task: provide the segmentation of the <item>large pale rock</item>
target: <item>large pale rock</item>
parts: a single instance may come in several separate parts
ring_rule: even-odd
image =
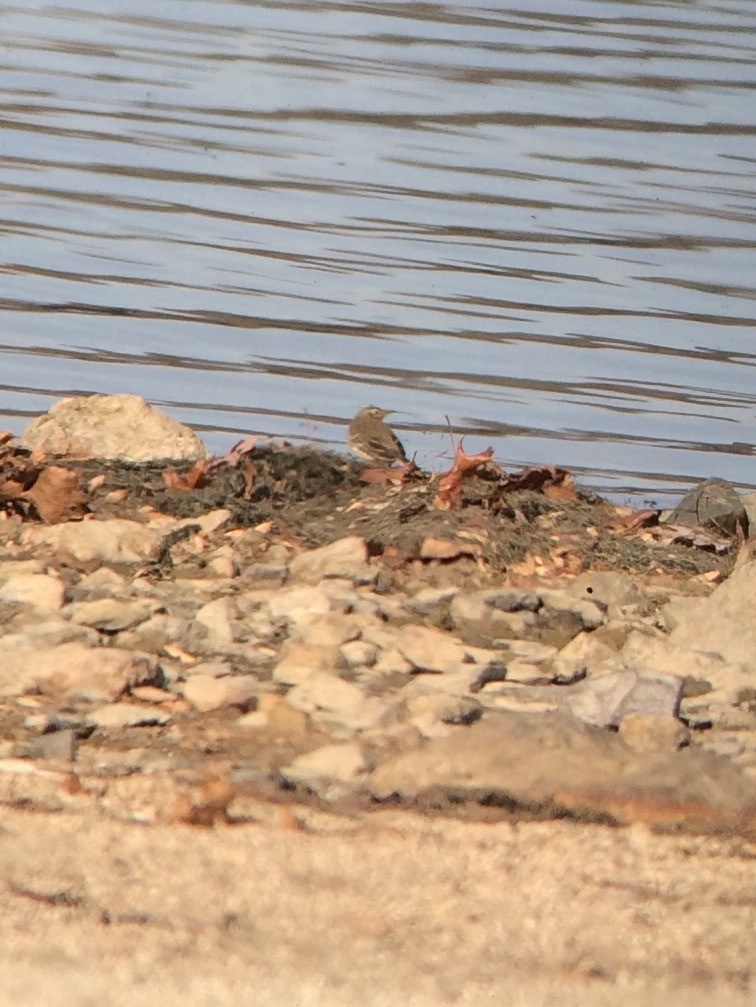
[[[358,640],[362,631],[362,620],[358,617],[337,612],[331,612],[324,616],[309,622],[305,621],[293,624],[291,630],[291,638],[313,646],[339,646],[350,641]]]
[[[359,744],[355,742],[347,742],[327,745],[298,757],[281,771],[283,778],[292,782],[315,785],[322,780],[350,783],[362,777],[373,768]]]
[[[73,623],[92,627],[103,632],[119,632],[136,626],[146,621],[155,609],[155,604],[147,601],[132,602],[108,598],[102,598],[98,600],[78,602],[68,607],[67,612]]]
[[[190,428],[149,404],[137,395],[119,394],[64,398],[51,407],[47,413],[31,422],[22,435],[21,444],[33,450],[42,450],[48,455],[78,458],[96,457],[135,462],[163,460],[196,460],[211,457],[200,439]]]
[[[369,581],[373,575],[367,563],[368,555],[366,540],[357,536],[349,536],[327,545],[301,554],[293,559],[290,564],[290,572],[292,577],[298,580],[316,583],[327,577],[341,577],[364,582]]]
[[[33,547],[47,546],[82,563],[94,563],[135,564],[156,556],[166,532],[165,526],[157,527],[125,519],[111,519],[100,521],[71,522],[52,526],[27,526],[22,532],[20,538],[22,545]]]
[[[434,628],[414,625],[406,625],[397,630],[393,637],[396,648],[416,671],[443,673],[458,671],[461,664],[468,659],[467,648],[463,642],[450,634]]]
[[[604,727],[617,727],[626,716],[634,715],[674,717],[678,714],[684,681],[675,675],[643,674],[628,669],[624,669],[580,682],[576,685],[559,690],[563,695],[567,707],[574,716],[586,723]]]
[[[647,673],[678,676],[708,683],[711,687],[706,696],[706,704],[717,703],[736,704],[740,702],[745,690],[756,688],[756,666],[747,651],[741,653],[741,660],[729,660],[718,650],[707,650],[705,646],[687,647],[667,637],[656,638],[636,632],[630,635],[618,658],[625,667],[642,669]],[[726,648],[729,654],[737,654],[740,648],[735,645]]]
[[[297,641],[287,641],[280,650],[280,659],[272,673],[273,681],[289,685],[297,685],[318,674],[336,674],[342,663],[341,653],[338,647],[333,645],[328,646],[310,645]]]
[[[88,722],[101,729],[112,730],[124,729],[129,727],[163,725],[169,721],[170,715],[161,711],[133,703],[121,702],[111,704],[94,711],[87,718]]]
[[[754,683],[756,679],[756,540],[745,546],[731,576],[708,597],[693,605],[686,616],[682,615],[668,639],[673,647],[720,654],[728,663],[744,665],[754,672]]]
[[[306,681],[290,690],[286,697],[287,704],[310,715],[314,721],[332,729],[343,728],[349,732],[366,730],[387,723],[390,718],[390,706],[379,698],[369,695],[357,686],[333,675],[320,674],[309,677]]]
[[[195,615],[195,621],[207,629],[210,643],[222,647],[233,642],[235,633],[234,622],[237,614],[234,603],[231,599],[225,597],[216,599],[202,606]]]
[[[65,643],[52,647],[8,647],[5,640],[0,639],[0,696],[16,696],[36,691],[73,700],[79,698],[116,700],[131,686],[151,682],[157,677],[157,662],[152,656],[110,647],[90,647],[78,642]]]
[[[482,721],[450,737],[431,741],[423,749],[406,752],[383,763],[370,776],[367,784],[375,797],[384,800],[396,795],[411,802],[426,793],[446,793],[452,801],[461,797],[508,805],[514,804],[561,817],[566,813],[588,818],[607,817],[622,823],[638,821],[663,825],[680,825],[695,829],[719,829],[749,832],[756,828],[756,798],[751,781],[734,766],[707,753],[688,749],[674,753],[635,753],[613,733],[593,729],[558,714],[537,715],[502,713],[487,715]]]
[[[325,615],[332,610],[332,602],[321,586],[315,587],[302,586],[278,591],[268,598],[267,608],[271,617],[275,619],[286,619],[289,623],[309,622]]]
[[[210,675],[194,674],[182,685],[181,691],[185,699],[199,712],[206,712],[231,706],[247,707],[259,691],[259,681],[255,676],[239,675],[216,677]]]
[[[19,601],[39,609],[50,611],[57,611],[62,608],[65,597],[65,587],[58,576],[39,573],[20,573],[10,577],[0,585],[0,599]]]

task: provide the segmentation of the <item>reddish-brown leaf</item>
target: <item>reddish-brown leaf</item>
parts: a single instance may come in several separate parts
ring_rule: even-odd
[[[184,473],[179,472],[175,469],[164,470],[162,474],[167,488],[173,490],[192,490],[200,488],[205,484],[206,476],[209,466],[209,462],[204,460],[198,460],[190,469]]]
[[[80,473],[60,466],[48,466],[41,471],[33,486],[18,495],[32,503],[42,521],[51,524],[82,517],[87,509],[86,503],[87,497],[80,487]]]

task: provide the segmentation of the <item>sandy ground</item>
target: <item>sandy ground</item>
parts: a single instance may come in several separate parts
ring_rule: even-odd
[[[183,825],[159,826],[116,821],[88,812],[51,814],[4,808],[0,828],[0,859],[5,895],[0,927],[0,962],[6,1003],[68,1007],[181,1004],[185,1007],[239,1003],[319,1007],[506,1003],[508,1007],[546,1005],[717,1005],[721,1007],[754,1004],[755,848],[742,840],[654,835],[639,825],[626,829],[547,822],[481,824],[426,817],[407,811],[384,811],[352,819],[304,810],[302,830],[276,822],[201,829]]]

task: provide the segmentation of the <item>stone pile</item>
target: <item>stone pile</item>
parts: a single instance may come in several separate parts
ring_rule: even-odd
[[[731,577],[720,585],[604,572],[556,579],[467,585],[440,562],[434,587],[410,567],[393,577],[360,537],[352,536],[306,551],[266,526],[247,530],[228,525],[229,512],[218,510],[191,521],[146,514],[144,520],[87,520],[50,526],[0,522],[0,777],[15,779],[61,758],[81,777],[125,773],[201,771],[201,756],[224,758],[233,786],[256,775],[327,801],[471,802],[533,813],[711,829],[756,830],[756,547],[747,544]]]

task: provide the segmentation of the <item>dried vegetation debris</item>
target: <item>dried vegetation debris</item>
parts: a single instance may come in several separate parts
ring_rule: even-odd
[[[660,524],[658,510],[634,510],[613,504],[592,493],[580,490],[569,472],[554,465],[507,473],[495,462],[491,449],[470,456],[459,441],[451,468],[441,473],[424,473],[411,461],[391,469],[369,469],[327,452],[252,438],[240,442],[224,456],[176,465],[154,462],[140,464],[101,460],[46,460],[40,448],[32,455],[7,433],[0,434],[0,513],[50,525],[88,516],[131,515],[144,520],[155,512],[186,518],[199,516],[217,507],[228,508],[233,525],[249,528],[272,520],[277,530],[308,546],[320,545],[354,532],[367,538],[372,554],[384,554],[394,568],[412,560],[450,560],[467,555],[495,569],[523,573],[570,572],[605,564],[632,571],[671,570],[689,574],[702,573],[714,564],[721,573],[729,570],[740,524],[729,535],[721,529]]]

